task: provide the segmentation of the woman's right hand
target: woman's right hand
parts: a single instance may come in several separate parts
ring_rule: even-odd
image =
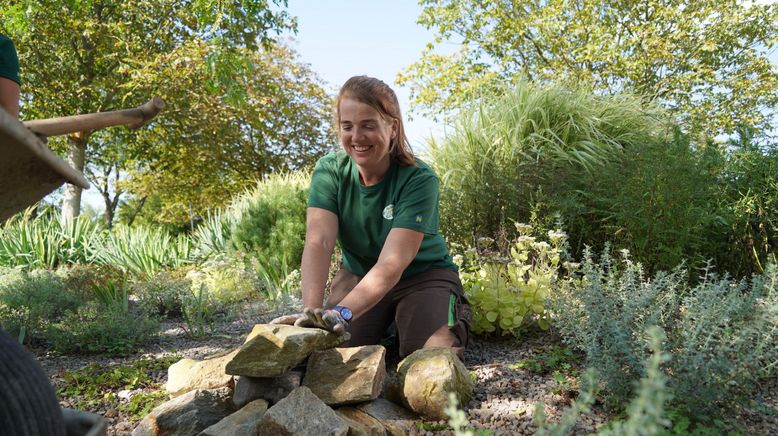
[[[270,321],[270,324],[280,324],[293,325],[299,327],[309,327],[320,328],[339,335],[345,334],[349,323],[346,322],[338,311],[329,309],[313,308],[304,308],[304,312],[296,314],[280,316]]]

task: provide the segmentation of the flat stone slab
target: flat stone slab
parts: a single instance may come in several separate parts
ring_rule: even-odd
[[[348,340],[349,334],[339,336],[321,329],[297,327],[288,325],[258,324],[253,329],[238,352],[226,366],[226,374],[256,377],[275,377],[283,374],[304,361],[312,352],[333,348]]]
[[[385,428],[388,434],[395,436],[406,435],[415,428],[414,423],[419,417],[403,407],[381,398],[379,399],[356,406],[357,409],[371,416],[379,421]]]
[[[264,414],[261,424],[260,434],[269,436],[282,435],[324,435],[345,436],[348,432],[349,426],[337,416],[335,412],[311,392],[307,387],[301,386],[273,406]]]
[[[232,405],[230,401],[231,391],[228,387],[214,390],[194,390],[162,404],[153,409],[139,424],[132,433],[133,436],[188,436],[195,435],[210,426],[220,421],[232,412]]]
[[[309,359],[303,385],[309,387],[313,393],[328,405],[340,405],[357,403],[376,399],[380,395],[386,375],[385,360],[386,349],[380,345],[370,345],[361,347],[337,348],[312,353]]]
[[[348,436],[383,436],[387,434],[387,430],[381,422],[364,412],[352,407],[342,407],[335,410],[336,414],[343,419],[349,427],[349,431]]]
[[[249,403],[236,412],[228,416],[217,423],[203,430],[198,436],[259,436],[261,421],[268,407],[268,402],[264,400],[260,399]]]
[[[225,373],[226,364],[237,354],[238,350],[235,350],[224,355],[218,356],[200,361],[191,359],[183,359],[168,367],[168,379],[164,387],[172,397],[176,397],[192,390],[197,389],[217,389],[223,387],[231,387],[233,382],[233,376]]]

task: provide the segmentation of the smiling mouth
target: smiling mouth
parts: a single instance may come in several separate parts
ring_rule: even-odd
[[[370,146],[352,146],[352,149],[358,152],[364,152],[370,149],[372,147]]]

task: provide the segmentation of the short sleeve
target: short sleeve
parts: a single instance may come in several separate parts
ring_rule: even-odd
[[[410,179],[403,188],[400,197],[394,207],[393,228],[405,228],[418,231],[427,234],[434,235],[438,233],[438,216],[439,182],[434,173],[419,173]]]
[[[0,35],[0,76],[20,84],[19,69],[19,64],[16,50],[11,40],[4,35]]]
[[[338,210],[337,194],[338,192],[338,177],[335,154],[330,154],[319,159],[313,171],[309,190],[308,203],[308,207],[314,207],[328,210],[338,215]]]

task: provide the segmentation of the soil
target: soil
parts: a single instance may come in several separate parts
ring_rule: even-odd
[[[576,377],[569,377],[569,384],[555,381],[551,374],[537,374],[514,365],[519,361],[539,355],[562,345],[559,336],[551,332],[532,331],[522,338],[475,338],[465,353],[465,365],[477,378],[473,399],[465,407],[471,427],[490,429],[497,435],[533,434],[536,429],[533,420],[536,403],[542,403],[548,419],[555,422],[575,397]],[[238,347],[254,324],[267,322],[281,312],[277,309],[256,306],[243,308],[229,318],[214,325],[213,332],[206,339],[193,339],[186,333],[185,324],[180,321],[163,322],[158,341],[133,355],[125,357],[80,356],[54,355],[41,349],[34,350],[43,368],[57,387],[62,385],[62,374],[95,363],[105,366],[126,364],[143,357],[160,357],[173,354],[188,358],[199,359]],[[746,434],[778,435],[778,380],[761,387],[754,399],[754,404],[762,404],[757,408],[742,408],[738,417]],[[88,411],[104,416],[109,425],[108,435],[129,435],[137,423],[129,416],[114,409],[96,409]],[[586,434],[594,432],[614,417],[596,403],[592,412],[581,417],[573,430],[573,434]],[[413,434],[432,435],[452,434],[450,430],[433,430],[445,427],[445,421],[426,423],[425,428],[414,429]],[[160,369],[151,376],[155,380],[164,384],[167,370]],[[120,392],[119,397],[124,401],[137,392]],[[390,351],[387,365],[390,369],[397,361]],[[73,408],[72,403],[61,399],[61,406]],[[581,368],[571,368],[567,373],[574,374]]]

